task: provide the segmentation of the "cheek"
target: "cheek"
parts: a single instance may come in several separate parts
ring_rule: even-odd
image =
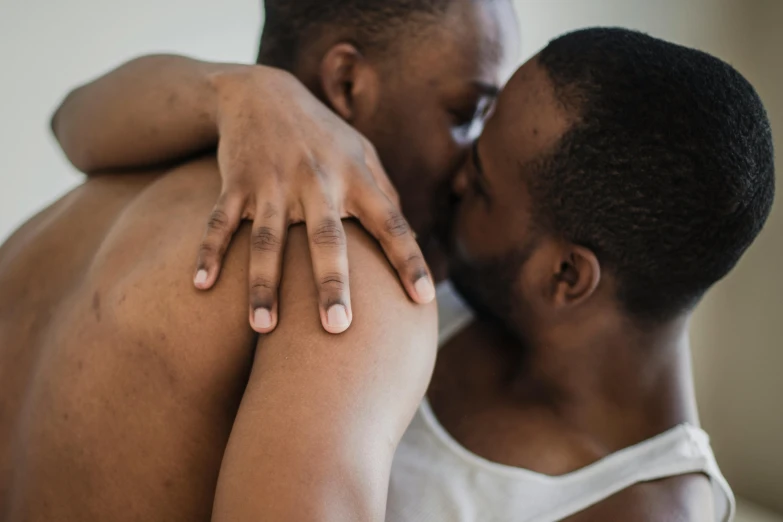
[[[514,227],[509,225],[514,220],[495,209],[489,209],[482,199],[475,195],[471,195],[461,202],[455,217],[453,236],[455,252],[468,264],[480,264],[500,257],[512,246],[516,243],[514,231]]]
[[[409,127],[409,134],[412,138],[411,150],[418,161],[419,166],[418,170],[420,175],[425,176],[440,183],[452,176],[461,164],[471,142],[459,142],[455,140],[449,122],[438,121],[443,119],[435,116],[427,117],[422,115],[412,120],[414,124]]]
[[[395,100],[384,104],[385,111],[375,115],[370,129],[364,133],[374,143],[388,174],[399,193],[403,204],[403,209],[410,223],[419,234],[428,234],[434,221],[437,204],[443,193],[447,193],[453,176],[466,157],[468,149],[455,142],[452,132],[450,118],[440,110],[434,109],[434,102],[426,103],[415,100]]]

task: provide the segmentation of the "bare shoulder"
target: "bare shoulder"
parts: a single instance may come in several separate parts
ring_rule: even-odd
[[[196,255],[206,222],[220,192],[220,179],[215,158],[206,158],[185,165],[160,178],[138,197],[118,220],[96,262],[104,279],[97,284],[105,295],[101,302],[115,308],[115,316],[121,318],[118,327],[129,327],[135,333],[161,340],[160,352],[180,361],[198,362],[206,377],[231,362],[250,363],[257,337],[248,324],[248,262],[250,246],[249,225],[242,226],[230,245],[218,284],[209,292],[196,291],[192,283]],[[280,294],[280,323],[276,331],[261,340],[261,345],[295,341],[299,346],[334,345],[345,346],[352,341],[432,346],[420,356],[435,359],[437,324],[435,306],[421,307],[410,301],[379,246],[357,223],[345,221],[350,268],[350,281],[354,315],[353,325],[347,334],[337,337],[324,333],[318,316],[316,287],[312,274],[312,262],[304,226],[292,226],[287,240]]]
[[[428,387],[437,349],[437,313],[434,303],[422,307],[411,302],[378,246],[357,224],[345,223],[350,268],[349,273],[354,319],[351,328],[339,335],[326,334],[321,325],[306,233],[302,226],[293,227],[288,235],[280,294],[280,320],[277,328],[259,341],[251,375],[225,453],[215,503],[216,519],[234,520],[250,513],[268,512],[282,505],[296,505],[309,514],[303,518],[346,519],[346,506],[366,514],[360,519],[382,519],[393,453]]]
[[[602,522],[608,520],[621,520],[631,522],[715,522],[711,481],[706,475],[692,474],[636,485],[629,488],[586,510],[568,519],[564,522]]]
[[[354,313],[352,326],[344,334],[334,335],[324,332],[319,317],[317,295],[310,259],[307,237],[303,226],[292,227],[286,248],[280,295],[280,322],[275,331],[260,340],[249,388],[251,394],[256,381],[279,379],[276,389],[295,388],[298,393],[311,393],[319,398],[334,397],[333,404],[342,403],[345,422],[353,422],[356,412],[373,411],[378,413],[378,425],[393,426],[394,437],[401,436],[428,386],[437,352],[437,310],[435,304],[417,305],[410,300],[378,244],[355,222],[345,221],[348,248],[350,288]]]
[[[127,516],[149,520],[168,512],[192,521],[208,517],[223,451],[246,384],[256,340],[247,323],[245,268],[250,234],[243,230],[229,256],[225,276],[213,292],[199,293],[192,286],[193,263],[203,227],[219,191],[220,180],[214,160],[187,164],[163,176],[121,175],[91,180],[38,221],[12,257],[25,275],[12,316],[0,325],[0,357],[13,362],[13,378],[3,380],[3,397],[11,397],[14,403],[3,402],[1,444],[9,440],[24,441],[12,464],[17,485],[11,488],[30,496],[24,505],[41,507],[39,518],[58,518],[65,513],[95,513],[98,518],[110,520]]]
[[[380,246],[359,224],[352,220],[345,220],[344,224],[349,260],[349,280],[354,318],[350,331],[355,335],[372,332],[390,335],[434,335],[437,330],[436,306],[417,306],[407,295],[396,273],[387,260]],[[286,308],[281,310],[281,326],[286,329],[289,322],[296,321],[298,328],[312,328],[320,334],[319,322],[310,321],[317,318],[317,294],[312,272],[310,252],[306,232],[303,226],[295,226],[290,229],[284,260],[283,276],[280,292],[281,305]],[[335,336],[323,336],[327,339]]]
[[[94,303],[103,308],[118,330],[155,346],[159,356],[172,358],[181,366],[190,365],[206,378],[230,362],[248,364],[256,338],[247,322],[247,261],[249,245],[249,229],[242,227],[227,255],[224,273],[215,288],[209,292],[197,291],[192,283],[196,255],[203,229],[220,190],[220,180],[215,159],[208,158],[183,165],[155,181],[134,200],[117,219],[94,261],[93,270]]]

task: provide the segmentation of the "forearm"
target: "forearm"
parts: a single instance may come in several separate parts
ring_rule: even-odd
[[[52,129],[68,159],[80,170],[87,173],[116,168],[144,167],[184,158],[217,144],[218,95],[214,80],[216,74],[250,66],[209,63],[172,55],[156,55],[138,58],[127,63],[94,81],[72,91],[57,110],[52,120]]]

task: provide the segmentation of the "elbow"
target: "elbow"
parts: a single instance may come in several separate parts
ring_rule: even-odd
[[[64,138],[67,134],[63,126],[63,120],[68,121],[67,115],[70,111],[71,106],[75,103],[75,99],[78,95],[80,88],[76,88],[67,94],[67,95],[56,109],[50,120],[50,128],[52,133],[59,144],[63,147]],[[62,149],[67,153],[64,148]]]
[[[50,129],[55,139],[68,160],[76,169],[88,175],[94,173],[100,169],[97,160],[87,144],[91,141],[74,127],[75,121],[73,115],[75,111],[73,107],[77,102],[82,88],[77,88],[70,92],[55,111],[50,120]]]

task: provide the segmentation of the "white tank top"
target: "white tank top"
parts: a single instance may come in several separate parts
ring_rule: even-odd
[[[716,522],[730,522],[734,518],[735,502],[731,489],[719,470],[706,433],[691,425],[681,425],[644,442],[613,454],[587,467],[563,476],[553,477],[523,469],[494,463],[471,453],[450,436],[437,420],[425,398],[403,438],[396,453],[392,470],[386,520],[393,522],[555,522],[576,514],[635,484],[684,474],[703,473],[709,477],[713,485]],[[439,285],[437,294],[440,317],[439,343],[441,347],[472,320],[472,315],[447,282]]]

